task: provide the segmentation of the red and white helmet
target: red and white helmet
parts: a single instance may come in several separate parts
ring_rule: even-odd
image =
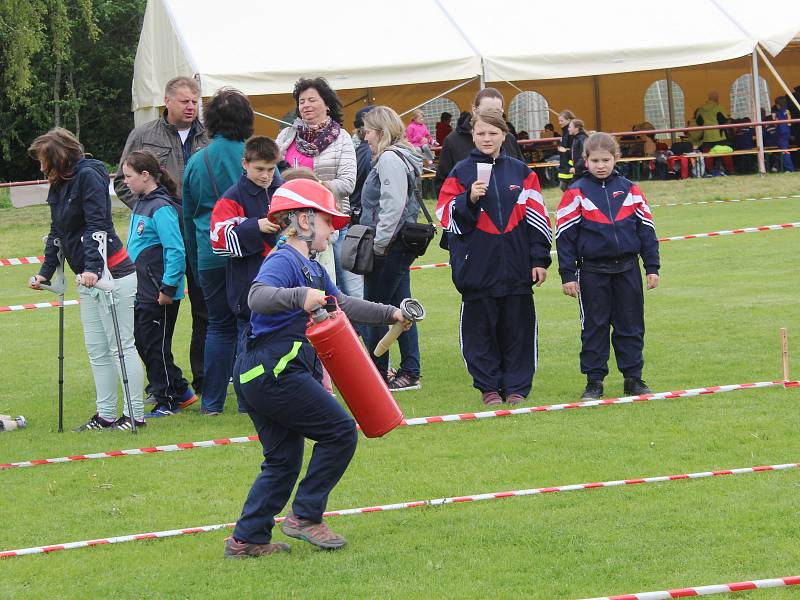
[[[334,229],[340,229],[349,223],[350,217],[336,210],[333,193],[326,187],[316,181],[305,179],[296,179],[284,183],[273,194],[267,218],[274,221],[271,216],[280,211],[310,209],[331,215]]]

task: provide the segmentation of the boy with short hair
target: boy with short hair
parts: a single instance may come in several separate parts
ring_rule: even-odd
[[[266,219],[273,193],[284,182],[275,170],[279,159],[279,148],[271,138],[264,136],[253,136],[245,142],[242,164],[244,172],[238,182],[225,191],[213,208],[210,231],[212,251],[216,254],[229,257],[226,266],[226,291],[229,306],[237,318],[238,336],[240,340],[250,318],[250,311],[247,300],[247,294],[264,258],[275,245],[278,226]]]

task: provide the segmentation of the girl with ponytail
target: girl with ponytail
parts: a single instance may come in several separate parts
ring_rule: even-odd
[[[138,287],[136,296],[134,333],[137,350],[146,367],[149,384],[148,390],[155,401],[155,408],[145,416],[152,418],[172,415],[196,401],[196,395],[174,362],[171,350],[172,338],[180,302],[184,295],[186,254],[178,217],[179,206],[176,202],[177,183],[170,173],[161,166],[154,155],[146,151],[133,151],[122,160],[122,169],[126,186],[139,197],[133,208],[128,235],[128,254],[135,264],[138,278]]]

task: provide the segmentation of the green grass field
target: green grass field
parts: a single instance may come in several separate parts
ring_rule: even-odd
[[[794,470],[507,499],[332,518],[329,524],[351,541],[340,553],[325,553],[292,539],[293,554],[243,562],[222,560],[224,531],[0,560],[0,597],[129,598],[325,597],[338,598],[580,598],[800,574],[800,472]],[[772,389],[399,429],[380,439],[362,439],[351,467],[330,498],[331,509],[558,485],[800,461],[800,391]],[[800,373],[799,230],[789,230],[662,243],[662,285],[646,294],[646,379],[655,392],[782,378],[778,327],[788,327],[796,377]],[[235,521],[261,462],[260,445],[247,444],[0,471],[0,550]],[[0,463],[252,434],[252,425],[230,395],[224,416],[202,417],[195,406],[175,417],[150,421],[137,437],[121,432],[56,433],[58,310],[45,309],[0,314],[0,413],[26,415],[29,428],[0,435]],[[800,175],[643,183],[660,237],[799,221],[800,209],[800,195]],[[482,410],[458,351],[458,298],[446,268],[412,272],[412,290],[429,312],[420,329],[423,388],[396,396],[407,417]],[[578,367],[579,327],[577,301],[562,295],[555,263],[544,286],[534,294],[539,321],[540,365],[528,405],[576,401],[584,383]],[[76,306],[66,308],[66,426],[71,429],[94,413],[93,387]],[[0,210],[0,258],[40,254],[49,216],[44,207]],[[0,305],[52,300],[56,297],[24,288],[35,267],[0,267]],[[189,310],[182,308],[175,339],[176,362],[188,368]],[[747,598],[796,598],[798,591],[791,588],[747,593]],[[609,397],[622,395],[622,378],[612,364],[605,391]],[[663,203],[765,197],[744,202],[665,207]],[[446,261],[445,253],[433,246],[418,264]],[[115,212],[118,232],[127,232],[127,210]],[[560,194],[547,190],[547,204],[554,209]]]

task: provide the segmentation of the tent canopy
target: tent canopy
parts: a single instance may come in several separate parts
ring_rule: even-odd
[[[299,76],[325,76],[337,90],[467,79],[482,74],[486,82],[550,79],[672,68],[732,59],[750,54],[758,43],[775,56],[800,30],[800,1],[783,5],[778,13],[755,9],[751,0],[673,0],[658,10],[639,0],[620,0],[611,4],[574,0],[567,15],[555,4],[517,0],[408,0],[400,4],[343,0],[332,5],[328,0],[305,0],[293,14],[276,11],[274,4],[255,0],[227,0],[223,6],[192,0],[148,0],[142,32],[134,66],[133,111],[146,111],[163,104],[163,87],[174,75],[198,75],[203,96],[209,96],[222,86],[234,86],[249,96],[288,93]]]

